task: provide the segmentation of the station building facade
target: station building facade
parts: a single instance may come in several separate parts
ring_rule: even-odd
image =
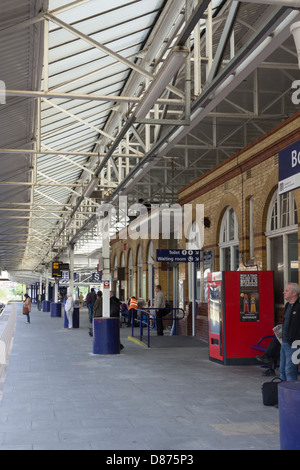
[[[300,208],[300,188],[280,195],[278,191],[278,156],[280,151],[300,140],[300,113],[298,113],[179,191],[178,202],[182,208],[189,203],[195,209],[197,205],[204,205],[204,227],[202,231],[196,225],[191,230],[201,233],[202,260],[199,264],[191,263],[180,263],[176,265],[156,262],[156,249],[169,248],[185,249],[189,246],[186,239],[121,239],[111,241],[111,264],[113,271],[114,288],[118,290],[118,294],[125,299],[133,295],[142,301],[147,299],[149,306],[154,297],[154,285],[160,284],[168,300],[175,306],[184,308],[186,315],[180,323],[179,334],[196,336],[204,340],[208,340],[208,320],[206,280],[208,272],[232,270],[273,270],[274,277],[275,322],[281,322],[284,307],[283,290],[287,282],[299,282],[299,233],[298,212]]]

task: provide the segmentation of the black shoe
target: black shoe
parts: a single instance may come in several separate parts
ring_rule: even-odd
[[[270,360],[267,356],[263,355],[261,356],[256,356],[256,359],[260,362],[267,364],[271,361]]]
[[[120,350],[123,350],[124,348],[124,347],[121,343],[120,345]]]

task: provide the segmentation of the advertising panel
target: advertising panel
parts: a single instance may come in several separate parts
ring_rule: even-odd
[[[259,321],[259,292],[258,277],[258,273],[244,273],[240,273],[240,321]]]

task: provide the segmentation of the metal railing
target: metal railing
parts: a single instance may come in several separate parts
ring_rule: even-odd
[[[132,316],[131,322],[132,332],[132,337],[134,337],[134,323],[136,322],[140,323],[140,332],[139,339],[142,343],[144,334],[144,328],[147,327],[147,345],[150,349],[150,330],[155,329],[156,323],[156,311],[159,310],[163,311],[167,309],[161,308],[150,307],[145,309],[140,308],[136,309],[137,313],[137,317],[135,320]],[[171,329],[170,336],[177,335],[177,322],[183,319],[185,315],[184,309],[180,308],[170,308],[168,313],[162,317],[162,321],[172,321],[173,323]],[[178,317],[178,312],[182,312],[182,316]],[[170,313],[173,313],[171,318]],[[146,317],[146,319],[143,318]]]

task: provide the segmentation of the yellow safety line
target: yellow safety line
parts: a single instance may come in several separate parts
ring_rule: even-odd
[[[147,348],[149,347],[144,343],[136,338],[131,336],[128,336],[128,340],[129,340],[148,349],[152,349],[151,348]]]

